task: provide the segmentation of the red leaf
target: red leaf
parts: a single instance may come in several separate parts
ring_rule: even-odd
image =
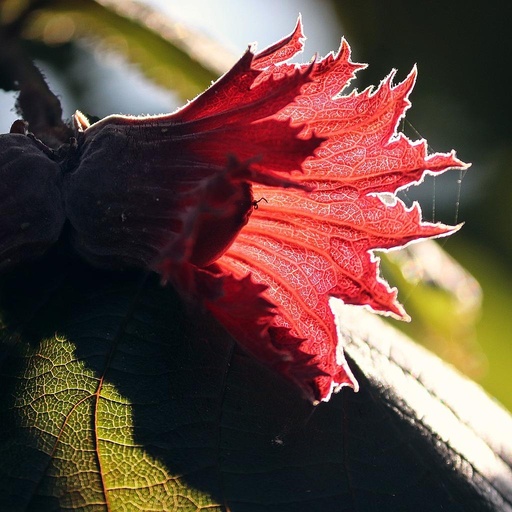
[[[294,173],[293,178],[316,189],[308,194],[253,184],[254,198],[263,197],[267,200],[255,211],[230,248],[217,263],[226,272],[240,277],[250,274],[258,282],[269,286],[262,295],[278,307],[272,325],[287,328],[292,339],[305,339],[297,353],[297,343],[284,346],[293,359],[304,361],[304,352],[312,357],[307,364],[323,372],[311,382],[301,382],[307,394],[317,400],[328,399],[332,391],[344,385],[357,386],[339,347],[333,318],[329,305],[330,296],[340,298],[346,303],[366,305],[377,311],[405,318],[405,312],[396,299],[396,293],[379,276],[378,261],[371,251],[399,247],[417,239],[450,234],[458,228],[422,222],[418,204],[409,209],[395,197],[390,205],[373,193],[394,193],[401,187],[420,181],[426,172],[439,173],[451,167],[465,167],[453,154],[427,155],[425,141],[413,143],[395,129],[409,104],[408,96],[414,84],[416,74],[414,70],[404,82],[393,87],[391,73],[376,90],[338,96],[361,65],[350,62],[350,48],[344,40],[338,53],[314,63],[310,76],[311,82],[304,84],[298,97],[274,117],[280,120],[290,119],[293,126],[302,126],[300,137],[315,135],[326,138],[320,148],[303,163],[302,174]],[[257,77],[260,84],[266,79],[291,76],[298,67],[286,64],[280,65],[276,54],[290,55],[289,49],[301,50],[297,43],[301,39],[300,23],[293,35],[254,59],[255,66],[264,72]]]
[[[405,319],[406,315],[393,290],[379,277],[378,260],[371,251],[398,247],[420,238],[445,236],[458,228],[422,222],[418,205],[409,209],[393,195],[400,188],[421,181],[425,173],[440,173],[452,167],[466,167],[453,153],[428,155],[425,141],[411,142],[396,129],[409,104],[408,98],[416,77],[415,69],[401,84],[392,85],[393,72],[376,89],[342,94],[357,70],[365,66],[350,61],[350,47],[342,40],[339,52],[305,65],[282,63],[303,49],[301,20],[291,35],[255,56],[249,50],[232,69],[199,97],[174,114],[152,117],[111,116],[91,126],[76,123],[86,129],[78,134],[80,166],[65,178],[66,207],[77,251],[97,264],[121,263],[148,266],[161,272],[184,296],[205,306],[248,352],[296,383],[311,401],[325,400],[344,384],[358,389],[338,342],[329,300],[333,297]]]

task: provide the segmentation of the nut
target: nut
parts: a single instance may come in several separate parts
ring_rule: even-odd
[[[0,272],[24,262],[38,258],[59,238],[65,219],[60,183],[61,177],[60,166],[41,150],[42,143],[38,144],[34,139],[21,133],[11,133],[9,134],[0,134]]]
[[[110,116],[90,126],[80,118],[74,120],[77,130],[79,163],[76,169],[64,176],[64,192],[66,213],[71,225],[72,244],[78,253],[93,265],[114,268],[133,266],[157,270],[162,263],[191,263],[197,266],[207,266],[222,255],[248,220],[253,204],[251,187],[247,179],[247,168],[240,164],[226,161],[221,165],[214,165],[184,141],[183,128],[168,122],[168,116],[141,118],[122,116]]]

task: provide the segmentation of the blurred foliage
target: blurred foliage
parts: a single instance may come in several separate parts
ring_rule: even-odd
[[[479,9],[457,2],[412,3],[399,0],[390,4],[372,0],[333,0],[356,60],[372,64],[359,76],[357,88],[378,83],[393,68],[398,68],[402,78],[416,62],[419,68],[419,79],[412,97],[414,108],[408,114],[408,119],[430,143],[432,151],[456,148],[461,159],[473,162],[473,167],[463,180],[461,209],[453,207],[460,188],[453,176],[436,178],[434,195],[439,198],[435,211],[428,191],[426,215],[448,223],[466,220],[466,226],[446,246],[481,282],[484,292],[483,313],[480,312],[480,291],[474,280],[454,261],[443,255],[440,260],[422,256],[413,248],[394,257],[385,257],[383,267],[391,282],[400,288],[400,298],[413,319],[411,323],[397,326],[482,383],[507,406],[512,409],[512,390],[509,377],[512,360],[510,345],[512,296],[510,292],[512,243],[508,232],[510,224],[510,173],[506,173],[510,160],[510,96],[497,94],[493,88],[505,81],[506,67],[499,64],[510,49],[510,38],[502,38],[506,23],[503,8],[493,11],[492,2]],[[29,55],[49,64],[56,75],[67,86],[65,92],[77,108],[84,108],[83,99],[87,91],[103,86],[101,81],[88,79],[100,62],[84,57],[88,53],[119,56],[139,69],[148,79],[185,99],[192,98],[228,67],[232,60],[217,44],[162,16],[154,10],[130,0],[119,2],[104,0],[4,0],[0,5],[3,29],[18,38]],[[454,273],[461,277],[458,285],[449,279]],[[87,113],[101,115],[102,109],[98,103],[95,110]],[[463,35],[460,27],[469,27]],[[505,216],[507,222],[495,222]],[[413,265],[417,272],[407,272]]]
[[[372,63],[361,75],[358,87],[376,83],[393,68],[399,68],[401,78],[416,62],[419,72],[418,81],[412,96],[413,107],[406,117],[430,143],[432,151],[445,151],[454,146],[460,158],[473,164],[462,181],[460,206],[456,211],[457,222],[465,221],[463,229],[442,245],[477,278],[483,290],[482,310],[474,333],[462,337],[449,334],[443,338],[446,345],[432,339],[432,324],[437,322],[435,315],[426,322],[419,319],[425,311],[437,308],[446,309],[443,300],[432,302],[421,283],[407,293],[406,307],[413,318],[412,324],[406,328],[415,337],[474,377],[505,405],[512,410],[512,318],[512,238],[511,234],[512,206],[512,127],[510,120],[512,109],[512,96],[503,90],[509,79],[509,63],[512,52],[512,39],[507,36],[512,12],[512,4],[495,0],[477,4],[469,4],[460,0],[425,2],[362,0],[332,0],[348,39],[354,47],[356,60]],[[444,199],[437,201],[435,219],[452,223],[458,185],[449,174],[435,180],[435,194]],[[471,302],[471,297],[462,297],[462,301]],[[403,281],[395,269],[394,276]],[[400,297],[404,298],[402,282]],[[467,356],[460,353],[465,347]]]
[[[415,243],[401,250],[389,252],[382,257],[382,268],[387,280],[398,288],[400,300],[404,305],[411,318],[411,323],[393,322],[403,331],[462,370],[471,377],[478,380],[482,377],[486,368],[484,355],[478,344],[475,325],[480,316],[482,297],[481,289],[474,277],[444,251],[439,244],[431,240]]]
[[[204,59],[205,41],[178,24],[165,22],[157,12],[140,4],[129,1],[113,2],[86,0],[35,0],[31,2],[21,2],[17,0],[5,0],[1,7],[2,23],[8,26],[14,26],[23,39],[40,43],[49,48],[58,47],[75,40],[85,40],[100,48],[104,52],[112,52],[122,56],[138,66],[147,77],[159,85],[171,89],[179,94],[186,100],[203,91],[205,86],[218,77],[221,57],[214,59]]]

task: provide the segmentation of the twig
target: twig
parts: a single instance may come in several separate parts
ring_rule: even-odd
[[[24,50],[15,33],[10,34],[7,27],[0,27],[0,87],[7,90],[19,91],[16,107],[18,113],[28,124],[28,129],[37,137],[50,147],[57,148],[68,141],[74,135],[70,126],[66,125],[62,119],[62,109],[60,101],[50,89],[43,75]]]

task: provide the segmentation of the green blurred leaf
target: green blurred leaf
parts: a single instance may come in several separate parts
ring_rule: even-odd
[[[154,83],[178,93],[185,99],[190,99],[202,91],[226,69],[233,60],[214,42],[164,17],[161,13],[133,1],[114,2],[87,0],[53,0],[45,3],[41,7],[32,11],[25,17],[22,32],[23,36],[28,39],[41,41],[50,46],[59,45],[75,39],[85,40],[94,44],[99,50],[124,57],[134,64]]]
[[[382,255],[382,267],[387,279],[399,289],[399,299],[404,305],[412,321],[408,323],[391,320],[394,325],[474,379],[481,377],[485,366],[484,357],[477,341],[476,325],[481,316],[482,291],[477,280],[444,250],[438,242],[427,240],[409,246],[398,251],[392,251]]]
[[[494,396],[510,410],[512,410],[512,395],[510,391],[510,369],[512,365],[512,353],[509,348],[512,337],[512,292],[512,276],[509,269],[493,252],[492,248],[475,245],[457,236],[449,241],[450,253],[457,257],[457,262],[432,240],[410,246],[404,250],[383,255],[383,270],[389,280],[400,289],[399,298],[404,304],[413,321],[407,323],[390,320],[392,324],[480,383]]]
[[[482,348],[485,352],[486,371],[480,376],[479,382],[502,403],[512,411],[512,391],[511,384],[512,352],[510,348],[512,337],[512,273],[509,265],[495,251],[495,247],[473,243],[466,240],[456,238],[450,242],[450,252],[478,279],[483,291],[482,313],[476,326],[477,338]]]

